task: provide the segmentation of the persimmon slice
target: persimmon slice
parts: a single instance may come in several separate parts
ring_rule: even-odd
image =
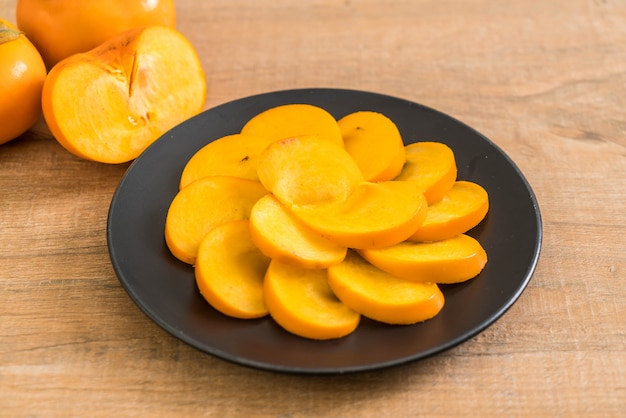
[[[272,260],[267,271],[264,281],[264,292],[265,302],[271,316],[279,325],[289,332],[302,337],[319,340],[339,338],[352,333],[357,327],[360,321],[360,314],[349,308],[338,299],[329,287],[326,269],[305,269],[288,264]]]
[[[177,30],[163,26],[151,26],[126,31],[88,52],[74,55],[56,64],[45,79],[42,95],[42,106],[45,119],[50,130],[59,143],[69,151],[82,158],[107,163],[123,163],[134,159],[149,145],[171,128],[201,111],[206,100],[206,81],[201,62],[190,42]]]
[[[456,161],[452,149],[445,144],[438,142],[419,142],[410,144],[405,147],[406,161],[402,170],[395,180],[400,180],[413,181],[419,184],[423,191],[429,205],[436,203],[450,190],[456,180],[457,174],[457,170]]]
[[[324,268],[342,261],[346,254],[347,249],[332,242],[312,230],[299,220],[272,195],[267,195],[258,200],[252,209],[250,217],[250,231],[253,241],[262,252],[273,259],[305,268]]]
[[[363,182],[353,188],[345,200],[332,202],[324,205],[294,205],[290,209],[299,220],[328,239],[342,246],[359,249],[370,248],[381,248],[396,244],[408,238],[418,229],[427,215],[428,207],[420,186],[416,183],[407,181],[391,181],[377,183]]]
[[[359,111],[345,116],[338,120],[346,151],[351,155],[361,170],[366,181],[385,181],[394,179],[401,171],[405,162],[405,150],[401,135],[395,123],[383,114],[371,111]]]
[[[181,175],[180,188],[183,188],[192,182],[200,178],[215,175],[224,175],[258,181],[257,168],[258,157],[268,144],[264,137],[260,137],[247,134],[233,134],[216,139],[198,150],[189,160],[185,166]]]
[[[329,268],[328,273],[329,284],[334,293],[344,304],[363,315],[372,319],[389,324],[412,324],[429,319],[437,315],[444,306],[444,297],[437,284],[416,282],[399,278],[381,270],[366,261],[353,251],[349,251],[345,259],[340,263]]]
[[[408,239],[412,241],[431,241],[444,240],[466,232],[480,223],[487,213],[489,205],[488,195],[484,188],[475,183],[466,181],[457,181],[444,197],[438,202],[430,206],[425,220],[416,232]]]
[[[364,258],[377,267],[397,277],[420,282],[449,283],[456,283],[468,280],[478,275],[484,267],[487,261],[487,254],[478,241],[470,236],[463,234],[447,240],[425,243],[405,242],[385,248],[358,251]]]
[[[217,310],[228,316],[243,319],[263,317],[268,314],[263,295],[263,281],[270,259],[261,253],[251,240],[247,220],[240,220],[225,223],[217,226],[207,233],[199,247],[194,271],[197,284],[200,292],[207,302]]]
[[[199,245],[206,234],[217,225],[230,221],[248,219],[253,206],[259,198],[267,193],[259,182],[239,178],[224,176],[212,176],[197,180],[177,193],[169,207],[165,224],[165,237],[167,245],[174,256],[187,264],[194,264]]]
[[[344,149],[333,143],[316,136],[300,136],[274,142],[259,156],[257,172],[260,181],[268,191],[274,194],[279,201],[289,207],[293,205],[316,205],[345,199],[353,187],[363,181],[360,170],[354,161]]]
[[[266,137],[270,142],[299,136],[317,136],[333,142],[337,145],[343,147],[343,139],[336,119],[327,111],[320,107],[309,104],[287,104],[271,108],[258,114],[250,119],[241,130],[242,133]]]

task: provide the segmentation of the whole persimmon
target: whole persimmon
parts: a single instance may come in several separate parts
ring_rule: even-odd
[[[41,94],[46,74],[46,69],[40,54],[29,40],[15,26],[4,20],[0,19],[0,84],[2,90],[0,94],[0,144],[5,143],[19,136],[35,124],[41,115]]]
[[[61,60],[73,54],[90,50],[116,35],[127,30],[143,26],[160,25],[175,27],[176,19],[175,0],[18,0],[16,10],[17,25],[39,50],[48,69]]]

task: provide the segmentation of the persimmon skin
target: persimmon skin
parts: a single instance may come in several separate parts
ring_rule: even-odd
[[[0,145],[18,137],[34,125],[39,119],[42,113],[41,104],[41,94],[46,74],[46,69],[40,54],[29,40],[15,26],[4,20],[0,19],[0,84],[2,88],[0,95]]]
[[[176,12],[174,0],[111,0],[107,1],[97,0],[18,0],[16,7],[16,18],[19,29],[23,30],[40,52],[48,70],[60,61],[74,54],[91,50],[109,39],[127,30],[150,25],[162,25],[174,28],[176,24]]]

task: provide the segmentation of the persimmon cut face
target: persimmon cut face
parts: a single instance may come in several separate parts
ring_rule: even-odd
[[[57,64],[49,74],[44,85],[42,100],[44,115],[52,134],[67,149],[81,158],[108,163],[122,163],[134,159],[149,145],[168,130],[202,110],[206,97],[206,83],[202,66],[194,49],[187,39],[174,29],[163,27],[150,27],[128,31],[87,53],[75,55]]]

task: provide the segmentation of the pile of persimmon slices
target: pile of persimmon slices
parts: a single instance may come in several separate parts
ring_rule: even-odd
[[[458,180],[454,152],[442,142],[418,142],[405,146],[396,124],[380,112],[358,111],[337,120],[323,108],[305,104],[290,104],[268,109],[249,120],[239,133],[219,138],[197,151],[187,163],[181,175],[180,188],[167,213],[164,238],[174,257],[194,266],[195,278],[201,294],[215,309],[233,318],[257,318],[269,315],[288,332],[310,339],[332,339],[347,335],[356,329],[362,316],[388,324],[414,324],[435,317],[444,306],[444,297],[438,285],[463,282],[477,276],[487,263],[487,255],[479,242],[465,233],[482,221],[488,210],[488,194],[479,184]]]

